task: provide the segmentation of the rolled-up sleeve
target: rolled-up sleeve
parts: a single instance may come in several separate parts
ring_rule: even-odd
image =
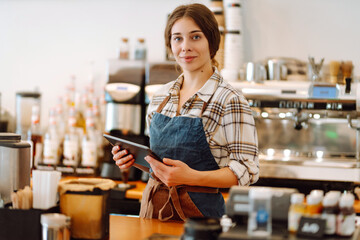
[[[239,185],[249,185],[255,183],[259,178],[258,142],[255,122],[250,108],[245,98],[241,96],[235,96],[237,97],[232,97],[226,106],[223,118],[223,128],[230,160],[228,166],[234,173],[237,176]]]

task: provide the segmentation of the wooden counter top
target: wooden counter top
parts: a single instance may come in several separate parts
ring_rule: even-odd
[[[158,220],[154,219],[142,219],[138,217],[133,217],[118,215],[110,214],[109,233],[109,240],[142,240],[146,239],[152,235],[156,233],[172,235],[178,236],[179,240],[184,231],[182,222],[162,222]]]
[[[142,196],[142,194],[147,184],[141,181],[137,181],[131,182],[130,180],[129,184],[134,185],[137,187],[127,190],[125,196],[129,199],[137,199],[141,200]],[[120,183],[122,182],[117,182],[117,181],[115,182]]]

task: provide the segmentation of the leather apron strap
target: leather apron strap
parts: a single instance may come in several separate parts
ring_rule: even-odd
[[[171,96],[170,92],[164,99],[158,107],[156,111],[158,113],[160,113],[171,97]]]
[[[190,214],[199,216],[203,216],[200,211],[192,201],[190,197],[187,193],[189,192],[212,193],[218,193],[220,189],[214,188],[182,185],[178,186],[168,187],[159,181],[158,181],[150,177],[145,190],[144,191],[142,200],[141,204],[140,217],[149,219],[154,217],[154,204],[163,203],[158,212],[157,218],[161,221],[166,221],[172,219],[180,218],[179,220],[185,221],[187,216]],[[163,193],[157,194],[159,190]],[[185,213],[183,209],[185,207],[186,211]]]

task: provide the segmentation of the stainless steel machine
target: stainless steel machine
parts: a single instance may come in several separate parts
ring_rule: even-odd
[[[234,87],[242,91],[252,108],[257,128],[260,154],[260,176],[259,185],[267,185],[281,187],[295,187],[305,193],[315,188],[346,190],[352,190],[354,185],[360,183],[360,165],[359,150],[360,143],[358,118],[360,106],[360,84],[348,81],[346,85],[342,85],[322,83],[314,83],[307,81],[278,81],[274,80],[261,83],[247,82],[230,82]]]
[[[106,111],[105,132],[111,135],[119,137],[145,145],[147,145],[148,139],[144,134],[145,124],[145,113],[146,109],[145,100],[145,62],[140,60],[128,60],[112,59],[108,61],[107,70],[108,81],[105,87]],[[104,158],[106,162],[103,163],[101,169],[101,176],[117,179],[122,178],[119,168],[117,167],[112,159],[111,148],[109,145],[109,149],[105,151],[106,154]],[[141,175],[141,171],[135,168],[132,168],[129,174],[129,180],[139,180]]]
[[[13,133],[0,133],[0,197],[4,202],[6,204],[11,203],[11,193],[15,190],[20,190],[26,186],[30,186],[31,162],[31,147],[29,143],[21,140],[21,135]]]
[[[105,87],[106,93],[106,114],[105,131],[110,132],[116,130],[121,130],[121,135],[143,135],[144,128],[145,104],[144,86],[145,86],[145,61],[137,61],[113,59],[108,61],[108,82]]]

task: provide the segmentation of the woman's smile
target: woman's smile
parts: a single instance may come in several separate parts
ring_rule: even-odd
[[[179,58],[183,59],[186,63],[189,63],[193,61],[196,57],[197,56],[186,56],[182,57]]]

